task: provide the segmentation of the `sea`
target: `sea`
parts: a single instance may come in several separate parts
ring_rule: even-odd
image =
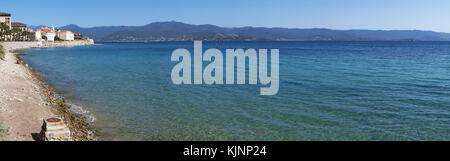
[[[218,141],[227,140],[232,141],[251,140],[263,141],[332,140],[450,140],[450,42],[364,41],[203,41],[203,51],[209,48],[217,48],[225,54],[225,49],[279,49],[279,92],[275,95],[260,95],[261,85],[244,84],[236,85],[223,84],[177,85],[172,82],[171,73],[174,66],[180,62],[171,61],[172,52],[176,49],[183,48],[193,52],[194,44],[191,40],[184,42],[141,42],[105,43],[99,42],[92,46],[37,48],[24,51],[24,61],[39,73],[44,75],[44,80],[65,97],[73,106],[75,110],[90,116],[92,123],[99,130],[101,140],[193,140],[198,141],[209,140]]]

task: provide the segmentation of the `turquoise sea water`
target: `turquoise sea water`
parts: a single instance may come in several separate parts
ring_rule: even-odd
[[[96,119],[94,123],[102,132],[103,139],[108,140],[450,140],[450,42],[220,42],[203,42],[204,50],[208,48],[218,48],[222,50],[229,48],[280,49],[280,85],[279,94],[272,96],[259,96],[260,87],[255,85],[173,85],[170,76],[172,68],[177,62],[170,62],[171,52],[177,48],[193,49],[193,42],[153,42],[151,43],[105,43],[100,45],[64,48],[52,48],[32,49],[25,51],[24,61],[44,75],[46,80],[75,104],[80,105],[95,115]]]

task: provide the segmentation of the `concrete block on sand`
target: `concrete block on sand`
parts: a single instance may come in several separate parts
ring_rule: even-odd
[[[48,141],[72,141],[69,128],[67,127],[61,119],[57,118],[51,118],[47,119],[44,119],[44,122],[42,127],[41,136],[43,140]]]

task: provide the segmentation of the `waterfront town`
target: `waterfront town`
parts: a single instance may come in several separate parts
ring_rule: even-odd
[[[65,103],[63,97],[55,97],[55,91],[40,79],[36,74],[32,67],[22,60],[22,54],[20,50],[24,50],[32,48],[63,47],[94,45],[94,41],[77,33],[52,27],[31,27],[22,22],[13,22],[13,14],[0,12],[0,141],[4,140],[9,141],[59,141],[96,140],[89,123],[82,114],[69,111],[71,106]]]
[[[71,31],[55,29],[54,27],[44,27],[38,28],[34,30],[32,28],[28,28],[26,24],[21,22],[13,22],[13,17],[11,13],[0,12],[0,41],[47,41],[51,42],[56,41],[65,41],[84,40],[88,38],[84,37],[79,33],[74,33]]]

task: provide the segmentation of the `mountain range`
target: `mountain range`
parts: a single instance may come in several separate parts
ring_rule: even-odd
[[[83,28],[73,24],[65,26],[59,27],[59,29],[72,31],[76,33],[80,33],[85,36],[92,38],[97,41],[124,42],[151,41],[181,41],[204,40],[268,40],[291,41],[450,41],[450,34],[430,31],[412,30],[336,30],[321,28],[302,29],[288,28],[243,27],[236,27],[230,28],[211,25],[195,25],[172,21],[167,22],[156,22],[141,26],[107,26]],[[31,28],[42,26],[30,26]]]

